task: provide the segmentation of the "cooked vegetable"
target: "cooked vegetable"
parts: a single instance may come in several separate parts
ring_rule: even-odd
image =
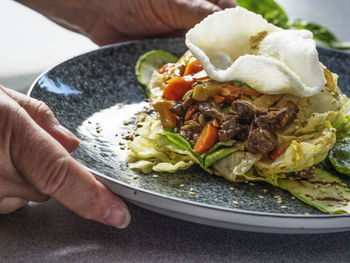
[[[145,91],[150,98],[150,91],[148,87],[147,87],[150,82],[153,72],[157,70],[165,64],[168,63],[174,63],[177,61],[177,57],[165,51],[161,50],[152,50],[142,55],[138,60],[135,67],[135,71],[138,82],[145,87]]]
[[[278,186],[283,189],[288,191],[302,201],[318,209],[323,212],[332,214],[343,213],[350,213],[350,191],[342,181],[338,177],[334,176],[322,169],[316,168],[313,173],[313,177],[309,179],[290,177],[278,180]]]
[[[186,68],[184,72],[184,76],[189,75],[191,75],[199,72],[204,69],[203,68],[198,60],[193,60],[193,61],[188,64],[187,64]]]
[[[194,81],[193,79],[186,79],[182,77],[175,76],[166,83],[168,84],[164,87],[163,92],[163,97],[167,100],[175,100],[175,101],[183,97],[192,87],[192,85]]]
[[[210,149],[217,141],[218,139],[218,129],[215,127],[214,127],[209,121],[203,129],[193,149],[196,153],[203,153]]]
[[[345,137],[345,138],[338,140],[334,146],[330,151],[328,157],[328,159],[335,170],[340,173],[350,175],[350,136]]]
[[[158,113],[159,113],[161,122],[163,127],[164,128],[168,129],[169,128],[173,128],[176,124],[176,115],[169,110],[171,107],[171,103],[167,101],[158,101],[153,105],[155,109]]]

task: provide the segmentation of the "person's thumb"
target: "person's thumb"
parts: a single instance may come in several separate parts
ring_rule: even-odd
[[[95,179],[95,177],[74,160],[64,148],[35,122],[23,109],[18,106],[13,112],[14,116],[10,119],[9,124],[11,130],[10,153],[14,164],[20,173],[37,189],[41,192],[54,198],[62,204],[84,218],[93,220],[116,227],[121,228],[126,227],[130,220],[130,216],[127,207],[123,201],[111,192],[103,185]]]
[[[78,147],[80,143],[78,139],[74,134],[64,127],[60,125],[53,113],[45,103],[43,102],[17,92],[13,90],[1,87],[7,95],[17,102],[20,106],[24,108],[25,110],[36,123],[58,141],[67,151],[72,152]]]

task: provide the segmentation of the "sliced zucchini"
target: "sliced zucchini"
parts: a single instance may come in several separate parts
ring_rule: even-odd
[[[325,213],[335,214],[338,213],[350,213],[350,191],[344,183],[339,178],[320,168],[316,168],[314,172],[314,177],[310,179],[298,179],[294,178],[278,179],[278,186],[283,189],[288,191],[297,198],[307,204]]]
[[[138,81],[141,85],[146,86],[148,85],[151,79],[152,75],[154,71],[159,69],[162,66],[167,63],[174,63],[179,59],[170,53],[162,50],[153,50],[141,55],[136,64],[135,69],[136,76]]]

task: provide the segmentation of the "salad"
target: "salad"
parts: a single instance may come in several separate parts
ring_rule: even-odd
[[[350,116],[346,114],[350,107],[350,100],[342,93],[337,84],[338,77],[319,62],[315,43],[310,32],[305,30],[284,30],[269,23],[260,16],[239,7],[214,13],[186,33],[186,44],[189,50],[179,59],[164,51],[153,50],[140,57],[135,69],[139,82],[144,85],[154,111],[139,114],[136,132],[137,136],[129,144],[128,163],[130,168],[139,170],[144,173],[159,172],[173,173],[179,170],[185,170],[194,165],[198,165],[207,173],[221,176],[232,182],[262,181],[288,191],[298,199],[326,213],[350,213],[350,191],[337,175],[350,175]]]

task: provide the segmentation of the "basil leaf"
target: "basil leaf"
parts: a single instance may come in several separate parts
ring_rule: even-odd
[[[269,22],[279,27],[284,28],[286,29],[290,27],[289,23],[288,22],[288,17],[282,8],[273,0],[237,0],[237,2],[240,6],[245,8],[255,13],[260,14]]]
[[[291,26],[297,29],[306,29],[312,32],[314,36],[315,39],[321,42],[327,46],[336,49],[349,49],[350,47],[350,42],[343,42],[338,39],[330,30],[325,27],[314,22],[312,22],[302,19],[295,19],[291,24]]]

